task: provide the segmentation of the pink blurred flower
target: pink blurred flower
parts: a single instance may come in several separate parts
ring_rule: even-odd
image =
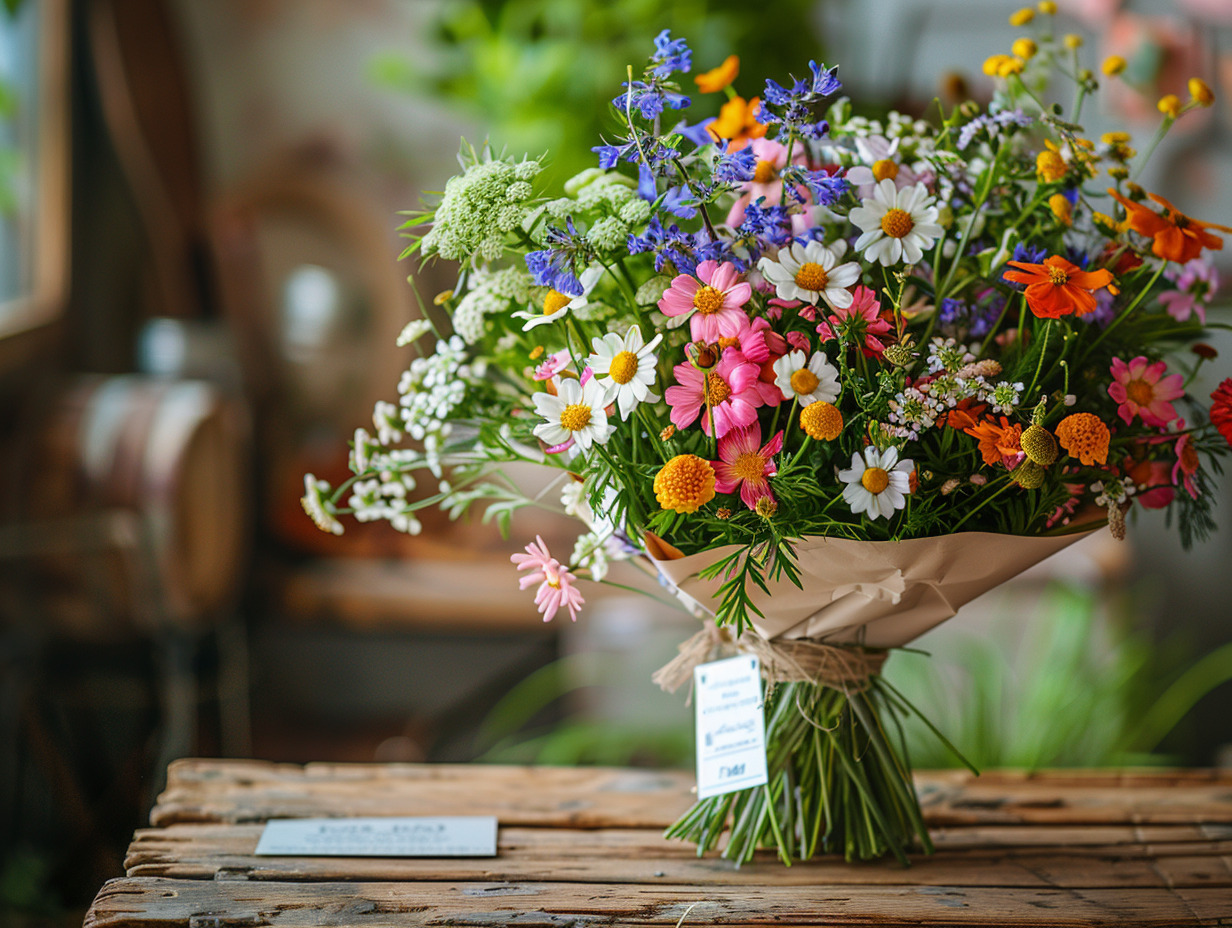
[[[855,324],[855,329],[863,340],[862,350],[868,357],[879,357],[884,353],[886,345],[879,339],[893,330],[892,324],[880,317],[880,305],[873,290],[862,285],[854,289],[852,305],[842,309],[835,308],[833,314],[828,322],[822,322],[816,330],[822,341],[837,339],[836,328],[840,325],[848,325]]]
[[[566,349],[547,356],[539,366],[535,368],[533,379],[537,381],[546,381],[550,380],[562,371],[570,361],[570,355]]]
[[[1085,485],[1066,483],[1064,485],[1070,496],[1068,500],[1057,507],[1046,522],[1046,528],[1051,528],[1058,523],[1068,525],[1085,490]]]
[[[752,286],[746,282],[738,282],[739,274],[734,264],[707,260],[698,265],[695,277],[687,274],[677,275],[658,303],[659,309],[674,321],[669,321],[669,327],[677,327],[689,318],[692,340],[714,343],[721,337],[735,338],[748,324],[748,318],[742,307],[752,296]]]
[[[1188,320],[1191,314],[1196,315],[1200,323],[1206,324],[1206,307],[1220,286],[1218,275],[1213,265],[1204,257],[1189,261],[1175,272],[1171,265],[1164,275],[1176,283],[1178,289],[1165,292],[1158,298],[1172,317],[1181,322]]]
[[[1127,424],[1131,423],[1135,415],[1139,415],[1146,425],[1162,428],[1179,416],[1170,401],[1183,396],[1182,376],[1178,374],[1164,376],[1165,362],[1149,363],[1146,357],[1140,355],[1127,363],[1117,357],[1113,359],[1110,369],[1114,381],[1108,387],[1109,396],[1119,404],[1118,413]]]
[[[1179,486],[1183,486],[1193,499],[1198,499],[1199,491],[1194,476],[1199,468],[1199,458],[1190,433],[1184,433],[1179,436],[1174,447],[1177,458],[1171,469],[1170,477],[1173,484]],[[1184,429],[1184,420],[1179,420],[1179,428]]]
[[[787,148],[783,144],[764,138],[752,140],[750,147],[757,159],[754,178],[740,186],[742,193],[733,205],[726,219],[727,225],[734,229],[743,222],[746,206],[764,197],[767,205],[778,205],[782,197],[783,182],[780,174],[787,164]]]
[[[755,420],[751,427],[735,430],[718,440],[718,452],[720,460],[711,462],[716,474],[715,491],[722,493],[733,493],[739,488],[740,498],[749,509],[755,509],[759,499],[766,497],[774,499],[767,480],[778,473],[773,457],[782,451],[783,434],[781,430],[768,442],[759,448],[761,437],[761,427]]]
[[[519,571],[528,570],[534,571],[520,578],[519,588],[524,590],[538,583],[539,587],[534,598],[539,612],[543,613],[545,622],[550,621],[560,608],[568,608],[571,620],[576,621],[579,608],[585,603],[579,590],[575,587],[576,577],[552,557],[541,537],[537,535],[536,542],[526,546],[526,554],[512,554],[511,559]]]
[[[705,434],[710,435],[711,415],[705,411],[708,404],[713,416],[716,437],[721,439],[732,429],[745,427],[756,421],[756,408],[765,404],[759,385],[759,365],[747,360],[737,348],[727,348],[714,369],[703,372],[687,361],[675,366],[674,373],[678,384],[665,389],[665,399],[671,408],[670,419],[678,429],[685,429],[701,416],[701,426]]]

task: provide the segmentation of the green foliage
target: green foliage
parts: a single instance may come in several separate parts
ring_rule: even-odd
[[[618,94],[627,63],[639,65],[656,34],[664,28],[688,37],[695,54],[695,73],[717,66],[728,54],[739,52],[745,76],[736,83],[747,98],[759,94],[761,75],[786,78],[786,62],[803,62],[823,55],[819,36],[806,25],[783,29],[783,23],[808,24],[816,9],[811,0],[779,0],[772,14],[740,0],[679,0],[668,5],[658,0],[459,0],[444,6],[432,33],[432,53],[427,60],[411,60],[398,51],[383,52],[369,63],[371,79],[397,92],[438,96],[480,119],[491,138],[515,151],[553,151],[551,163],[545,165],[549,189],[558,191],[567,178],[596,163],[591,148],[608,129],[609,101]],[[712,116],[722,99],[715,95],[701,108]]]

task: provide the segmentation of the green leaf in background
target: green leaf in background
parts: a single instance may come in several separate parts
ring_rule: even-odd
[[[620,77],[630,63],[639,69],[653,48],[653,39],[664,27],[687,39],[694,53],[692,75],[710,70],[732,53],[741,57],[741,74],[734,87],[747,98],[762,91],[761,74],[785,81],[789,72],[804,73],[809,59],[824,60],[825,50],[813,29],[782,29],[782,22],[814,23],[817,4],[811,0],[781,0],[771,17],[760,7],[735,0],[680,0],[670,5],[651,0],[464,0],[446,5],[437,22],[430,61],[412,60],[394,47],[369,61],[369,75],[375,83],[400,93],[438,97],[479,120],[496,147],[516,152],[554,152],[546,180],[550,189],[557,192],[565,179],[596,163],[590,149],[615,127],[608,102],[620,92]],[[723,94],[698,95],[689,75],[682,88],[695,99],[691,120],[717,113]]]

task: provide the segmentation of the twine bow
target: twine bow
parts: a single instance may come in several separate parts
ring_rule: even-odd
[[[708,621],[704,628],[678,646],[678,655],[653,674],[652,680],[667,692],[673,693],[692,678],[694,668],[715,658],[742,653],[754,654],[760,659],[763,675],[768,683],[809,682],[845,691],[862,690],[867,686],[869,678],[879,673],[887,655],[885,651],[849,646],[838,646],[811,639],[777,639],[770,642],[750,629],[734,641],[727,629]]]

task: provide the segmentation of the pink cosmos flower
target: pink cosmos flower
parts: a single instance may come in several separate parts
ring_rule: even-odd
[[[536,542],[526,546],[526,554],[512,554],[511,559],[519,571],[528,570],[534,571],[520,578],[519,588],[524,590],[535,584],[539,584],[535,599],[538,609],[544,616],[544,622],[550,621],[561,607],[568,609],[572,621],[576,621],[579,608],[585,603],[579,590],[574,586],[577,578],[552,557],[541,537],[537,535]]]
[[[1118,413],[1127,424],[1131,423],[1134,416],[1138,414],[1146,425],[1162,428],[1179,416],[1170,401],[1179,398],[1184,394],[1182,375],[1178,374],[1164,376],[1165,362],[1149,363],[1146,357],[1140,355],[1127,363],[1117,357],[1113,359],[1110,370],[1113,380],[1108,389],[1109,396],[1119,404]]]
[[[1188,320],[1191,315],[1196,315],[1200,323],[1206,324],[1206,306],[1219,288],[1218,275],[1213,265],[1204,256],[1187,262],[1178,272],[1170,268],[1164,275],[1176,283],[1178,289],[1165,292],[1158,298],[1172,317],[1181,322]]]
[[[746,207],[764,196],[767,206],[778,205],[782,198],[783,182],[780,175],[787,164],[787,148],[783,144],[763,137],[752,141],[750,147],[757,160],[753,179],[741,185],[741,194],[730,210],[726,220],[728,226],[735,228],[743,222]]]
[[[773,384],[773,374],[767,378],[766,369],[768,365],[772,368],[773,362],[788,352],[788,339],[773,330],[767,320],[757,316],[739,337],[738,344],[739,353],[747,360],[759,365],[759,378],[756,385],[760,393],[763,405],[776,406],[783,401],[782,393]]]
[[[886,346],[880,338],[893,330],[892,325],[880,316],[880,305],[873,290],[861,284],[853,293],[853,301],[850,306],[842,309],[835,308],[829,321],[819,324],[816,330],[822,341],[837,339],[836,328],[841,324],[856,323],[856,331],[862,331],[863,337],[862,350],[867,357],[879,357],[884,353]]]
[[[794,330],[787,333],[785,337],[787,342],[793,349],[806,352],[810,349],[809,338],[804,333]]]
[[[1197,499],[1200,494],[1194,477],[1199,467],[1199,459],[1190,433],[1186,433],[1179,436],[1174,447],[1177,458],[1171,469],[1170,477],[1174,485],[1183,486],[1193,499]],[[1184,420],[1180,420],[1179,427],[1184,430]]]
[[[735,338],[748,324],[748,317],[741,307],[752,297],[752,286],[746,282],[737,282],[739,274],[734,264],[707,260],[697,266],[696,277],[685,274],[676,276],[657,304],[665,315],[676,319],[668,325],[675,328],[689,318],[692,340],[716,343],[720,337]]]
[[[716,366],[708,372],[701,371],[688,362],[676,365],[673,371],[678,384],[665,389],[665,399],[671,408],[670,419],[679,430],[688,427],[701,415],[703,431],[709,436],[712,415],[716,437],[722,439],[731,429],[749,426],[756,421],[756,408],[764,404],[759,382],[759,367],[733,347],[726,349]]]
[[[1135,502],[1147,509],[1163,509],[1170,505],[1175,497],[1175,488],[1169,484],[1171,467],[1165,461],[1148,461],[1138,467],[1145,472],[1145,482],[1139,485],[1146,486],[1146,490],[1140,490],[1134,497]],[[1134,475],[1136,480],[1139,472],[1135,468]]]
[[[749,509],[755,509],[759,499],[766,497],[774,499],[767,479],[777,474],[777,468],[773,460],[774,456],[781,452],[783,443],[783,431],[779,431],[769,442],[759,448],[761,437],[761,427],[755,420],[751,427],[738,429],[719,439],[718,452],[720,460],[711,462],[716,474],[715,490],[721,493],[733,493],[739,487],[740,498]]]

